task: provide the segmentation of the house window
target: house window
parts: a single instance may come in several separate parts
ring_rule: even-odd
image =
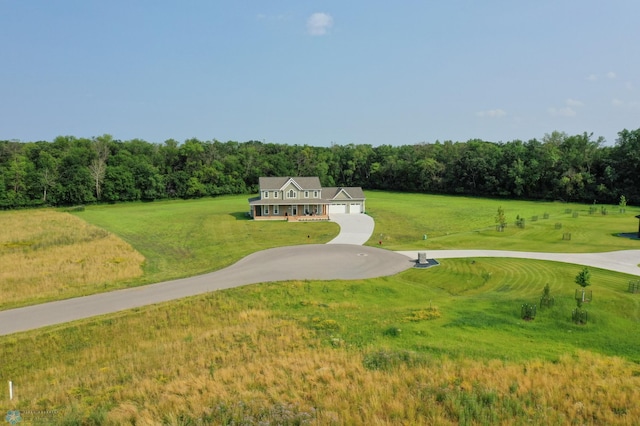
[[[273,208],[273,211],[274,215],[279,215],[279,206],[275,205]]]
[[[264,205],[263,210],[264,215],[268,215],[269,213],[269,206],[265,206]]]
[[[319,198],[319,191],[314,191],[313,196],[315,198]]]
[[[263,198],[267,199],[268,197],[269,199],[269,192],[267,191],[263,191]]]
[[[275,199],[279,198],[279,194],[278,191],[274,191],[273,195]]]
[[[290,189],[287,193],[287,198],[296,198],[296,192],[292,189]]]
[[[309,198],[309,191],[304,191],[304,198]]]

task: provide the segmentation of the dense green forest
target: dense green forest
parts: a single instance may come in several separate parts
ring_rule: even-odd
[[[539,139],[498,143],[476,140],[454,142],[450,141],[399,146],[335,145],[328,147],[266,143],[254,141],[240,143],[190,139],[181,143],[173,139],[157,144],[138,139],[121,141],[105,135],[89,139],[63,135],[52,141],[25,142],[0,140],[0,209],[39,206],[81,205],[89,203],[200,197],[224,194],[256,193],[259,176],[319,176],[323,185],[360,186],[366,189],[373,189],[518,198],[607,203],[617,203],[623,194],[631,204],[640,204],[640,130],[621,130],[614,146],[605,146],[604,141],[586,133],[578,135],[554,132]]]

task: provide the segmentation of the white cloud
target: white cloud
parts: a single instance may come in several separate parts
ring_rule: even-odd
[[[598,77],[594,74],[590,74],[586,79],[586,80],[591,81],[597,81],[598,79]]]
[[[566,100],[566,105],[570,107],[580,107],[584,106],[583,102],[569,98],[569,99]]]
[[[318,12],[320,13],[315,13],[310,16],[307,21],[307,30],[310,35],[318,36],[325,35],[332,26],[333,24],[333,18],[329,14]]]
[[[504,116],[508,114],[504,110],[500,109],[494,109],[492,110],[480,111],[475,114],[479,117],[482,117],[499,118]]]
[[[611,71],[606,74],[607,78],[612,79],[616,79],[617,77],[616,73],[612,71]]]
[[[573,117],[577,115],[576,111],[570,107],[566,106],[568,107],[558,108],[552,107],[548,109],[548,111],[551,115],[555,116],[566,117]]]

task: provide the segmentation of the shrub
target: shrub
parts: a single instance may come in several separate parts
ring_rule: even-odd
[[[393,337],[399,337],[402,331],[400,328],[393,326],[388,328],[383,331],[383,335]]]
[[[528,321],[530,320],[534,320],[537,312],[537,308],[535,304],[532,304],[524,303],[521,308],[521,318]]]
[[[548,283],[544,286],[543,294],[540,299],[540,308],[548,308],[553,306],[555,302],[555,298],[550,295],[550,288]]]
[[[580,308],[577,308],[572,311],[572,321],[577,324],[586,324],[588,319],[588,313],[587,311]]]

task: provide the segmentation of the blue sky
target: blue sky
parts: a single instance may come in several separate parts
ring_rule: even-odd
[[[574,134],[592,132],[613,144],[619,130],[640,128],[640,2],[636,0],[440,1],[263,1],[186,1],[0,0],[0,139],[51,140],[59,135],[90,137],[108,133],[121,140],[139,138],[152,142],[190,138],[317,145],[346,144],[398,145],[449,140],[460,141],[477,138],[495,142],[539,138],[555,130]]]

